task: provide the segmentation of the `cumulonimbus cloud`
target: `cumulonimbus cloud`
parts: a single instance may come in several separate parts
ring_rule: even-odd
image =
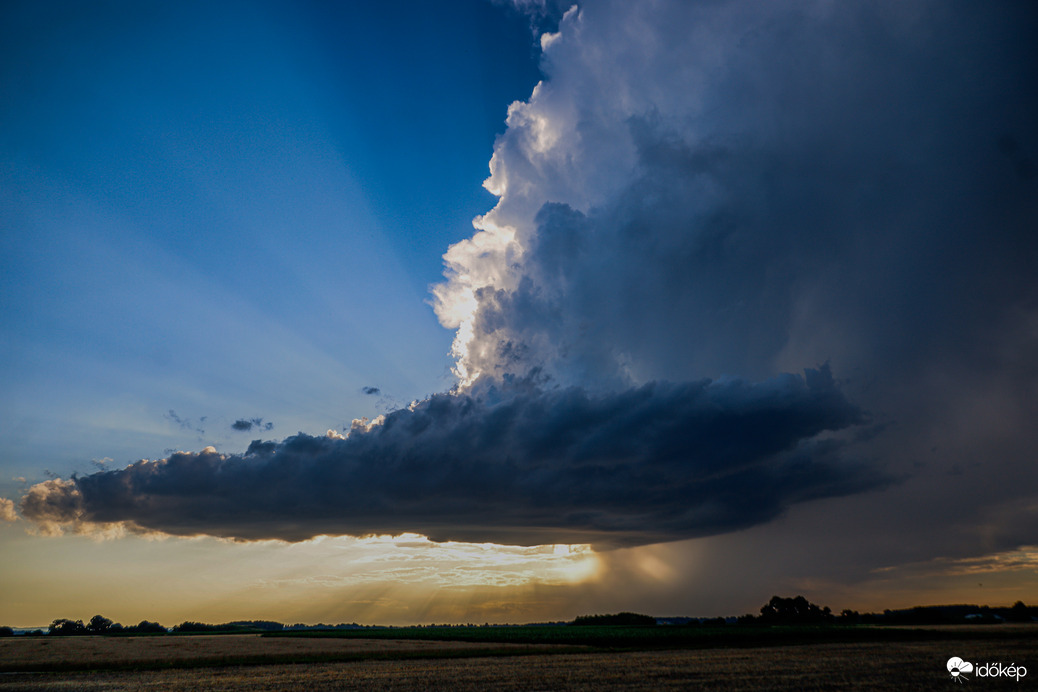
[[[243,454],[193,453],[31,487],[20,503],[22,515],[52,529],[120,523],[134,530],[253,539],[413,531],[438,539],[534,543],[562,542],[639,543],[720,533],[766,521],[797,502],[873,489],[890,479],[881,469],[927,469],[933,480],[899,508],[906,522],[948,536],[947,523],[1009,499],[1026,508],[1032,505],[1038,302],[1034,123],[1038,117],[1035,11],[1022,2],[974,5],[919,1],[877,3],[594,0],[565,12],[556,32],[542,38],[544,78],[527,100],[508,107],[507,130],[496,141],[486,188],[499,197],[496,207],[475,220],[476,233],[446,251],[446,280],[433,288],[436,316],[453,331],[459,387],[355,428],[348,437],[296,435],[281,442],[256,442]],[[997,467],[1001,485],[953,484],[944,470],[976,456]],[[880,435],[851,444],[862,413],[849,399],[891,422]],[[838,390],[827,370],[773,377],[824,361],[850,380]],[[1004,526],[1027,526],[1015,510]],[[945,499],[950,490],[969,501],[962,506]],[[966,531],[948,541],[978,540]]]
[[[842,375],[847,396],[889,425],[854,449],[912,478],[910,503],[883,499],[844,504],[833,516],[864,527],[867,517],[897,516],[913,555],[990,551],[997,532],[1000,549],[1012,549],[1033,529],[1038,469],[1033,460],[1038,383],[1038,233],[1038,141],[1033,123],[1038,119],[1038,9],[1027,3],[952,4],[927,0],[861,3],[731,0],[712,2],[589,0],[565,13],[556,33],[542,40],[544,79],[527,100],[510,105],[507,130],[498,138],[485,187],[500,197],[497,206],[475,221],[476,233],[448,250],[446,281],[434,288],[437,314],[453,330],[459,379],[544,372],[559,382],[611,391],[657,379],[683,380],[734,373],[755,380],[827,360]]]
[[[497,141],[486,187],[500,197],[496,207],[475,221],[477,233],[449,248],[446,282],[434,287],[437,313],[445,326],[457,330],[454,350],[461,379],[540,369],[565,382],[614,386],[656,379],[679,380],[734,372],[755,379],[829,360],[840,373],[860,367],[900,378],[913,377],[938,359],[969,359],[996,330],[1000,342],[1024,355],[1034,340],[1022,342],[1015,325],[1034,316],[1034,207],[1034,89],[1034,51],[1021,47],[1037,13],[1009,3],[979,8],[923,1],[860,4],[746,1],[638,3],[598,0],[572,7],[543,51],[545,78],[528,100],[510,105],[507,130]]]
[[[244,454],[222,455],[211,448],[66,480],[54,479],[32,486],[20,502],[21,515],[51,530],[87,530],[100,525],[121,524],[131,530],[250,539],[304,540],[320,534],[364,535],[418,531],[434,539],[523,544],[563,543],[636,544],[714,534],[760,523],[803,500],[859,492],[887,481],[870,467],[840,459],[840,442],[824,434],[861,424],[863,414],[840,393],[826,368],[752,384],[738,379],[678,384],[656,382],[609,395],[591,395],[581,388],[542,389],[528,381],[479,382],[467,393],[439,394],[386,416],[377,425],[357,425],[348,436],[298,434],[279,443],[255,441]]]

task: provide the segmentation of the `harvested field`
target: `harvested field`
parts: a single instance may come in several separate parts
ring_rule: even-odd
[[[1022,681],[972,678],[969,682],[987,689],[1029,689],[1038,681],[1038,641],[1032,636],[1011,636],[1001,639],[889,643],[820,644],[756,648],[590,653],[404,660],[359,660],[350,662],[189,668],[138,672],[97,672],[0,675],[0,690],[279,690],[304,688],[311,692],[330,690],[578,690],[601,689],[636,690],[776,690],[780,689],[815,690],[874,689],[948,690],[952,683],[944,664],[952,655],[975,661],[1014,663],[1028,667],[1029,675]],[[232,639],[228,637],[163,638],[185,645],[196,639]]]
[[[303,663],[380,658],[411,658],[465,656],[543,651],[549,648],[541,645],[440,641],[370,639],[264,638],[257,634],[236,635],[147,636],[131,637],[15,637],[0,639],[0,673],[43,670],[89,670],[136,667],[145,668],[215,666],[239,664],[283,663]],[[583,647],[563,647],[569,651]]]

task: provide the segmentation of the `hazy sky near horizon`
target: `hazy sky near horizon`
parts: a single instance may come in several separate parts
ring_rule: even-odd
[[[4,8],[0,112],[0,324],[0,534],[7,565],[0,573],[0,620],[18,626],[101,613],[125,622],[259,618],[310,622],[534,621],[603,610],[706,615],[747,613],[777,593],[858,610],[928,603],[1034,601],[1038,573],[1038,331],[1038,13],[1028,3],[831,2],[472,3],[349,3],[14,4]]]

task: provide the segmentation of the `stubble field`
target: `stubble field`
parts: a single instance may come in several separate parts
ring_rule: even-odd
[[[501,645],[455,642],[342,639],[263,638],[252,635],[172,637],[9,639],[0,643],[0,690],[273,690],[306,689],[311,692],[330,690],[579,690],[602,689],[633,690],[847,690],[852,689],[929,690],[960,689],[944,667],[952,655],[974,662],[998,662],[1028,667],[1028,675],[1020,680],[970,677],[967,683],[982,689],[1033,689],[1038,683],[1038,631],[1033,626],[981,633],[974,639],[963,632],[952,640],[818,643],[793,646],[740,647],[649,651],[579,649],[571,646]],[[100,660],[105,666],[117,661],[125,670],[85,670]],[[150,670],[132,670],[135,660]],[[32,672],[34,664],[53,672]],[[232,665],[234,660],[254,663]]]

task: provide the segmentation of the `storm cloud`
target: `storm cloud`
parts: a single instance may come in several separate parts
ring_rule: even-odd
[[[574,7],[544,44],[545,79],[527,102],[511,104],[507,132],[498,139],[486,187],[501,197],[497,207],[476,221],[477,233],[447,252],[448,281],[434,288],[443,325],[457,329],[458,376],[524,374],[536,367],[563,382],[612,387],[662,378],[676,380],[734,373],[756,379],[830,360],[839,374],[866,366],[876,376],[913,377],[936,358],[974,363],[993,340],[1020,357],[1035,345],[1033,334],[1018,327],[1035,314],[1038,257],[1033,178],[1036,55],[1028,35],[1037,22],[1025,4],[1003,3],[982,7],[943,3],[706,2],[636,3],[603,1]]]
[[[53,528],[122,523],[138,531],[299,540],[319,534],[422,533],[432,538],[513,543],[591,542],[600,545],[639,544],[718,534],[768,522],[795,504],[887,487],[875,500],[817,517],[791,541],[855,550],[842,564],[865,570],[892,561],[1010,549],[1034,535],[1038,401],[1038,179],[1033,162],[1038,154],[1038,13],[1030,3],[631,2],[604,0],[573,6],[541,41],[543,79],[527,100],[508,106],[507,129],[496,141],[485,187],[499,198],[495,207],[474,221],[475,234],[448,248],[444,281],[432,289],[440,324],[452,330],[457,387],[353,428],[348,437],[298,435],[279,442],[254,442],[244,454],[182,453],[116,470],[35,485],[20,501],[23,516]]]
[[[434,288],[440,322],[457,330],[454,346],[459,380],[540,372],[554,381],[612,392],[648,381],[736,375],[753,381],[829,361],[847,397],[873,414],[876,433],[851,444],[855,453],[884,466],[905,482],[866,500],[802,508],[812,518],[787,544],[813,543],[832,554],[856,531],[854,560],[862,571],[901,560],[1015,549],[1034,537],[1038,402],[1038,178],[1033,176],[1038,115],[1038,11],[1029,3],[873,2],[584,2],[566,13],[556,33],[542,37],[544,79],[528,100],[510,105],[507,131],[498,138],[485,187],[500,197],[496,207],[475,221],[476,234],[449,248],[445,282]],[[753,559],[783,560],[779,550],[753,545]],[[896,544],[876,538],[892,531],[902,536]]]
[[[735,379],[678,384],[656,382],[609,395],[594,396],[580,388],[543,390],[529,382],[479,382],[468,393],[435,395],[370,426],[357,422],[348,436],[298,434],[279,443],[255,440],[244,454],[223,455],[210,448],[198,453],[178,453],[160,461],[141,461],[123,469],[37,484],[23,498],[19,509],[25,517],[54,531],[120,523],[135,531],[297,541],[321,534],[365,535],[419,531],[433,539],[522,544],[564,543],[637,544],[721,533],[772,519],[792,503],[872,489],[889,480],[862,464],[840,459],[842,441],[829,434],[862,424],[864,415],[841,394],[825,368],[753,384]]]

